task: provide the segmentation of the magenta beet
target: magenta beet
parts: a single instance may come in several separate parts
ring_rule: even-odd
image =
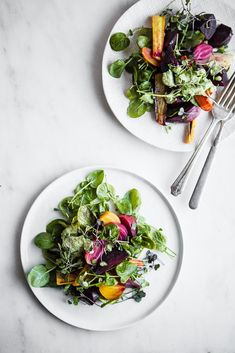
[[[116,224],[116,225],[119,229],[119,235],[118,240],[122,240],[122,241],[126,240],[127,236],[128,236],[128,232],[126,227],[122,224]]]
[[[120,218],[121,224],[123,224],[125,226],[127,230],[129,235],[135,236],[136,234],[136,218],[134,216],[128,215],[119,215],[119,220]]]
[[[98,241],[93,241],[93,248],[90,252],[86,252],[85,255],[85,259],[88,264],[92,264],[95,260],[97,262],[102,256],[104,252],[105,246],[105,242],[100,240],[99,241],[97,240]]]
[[[200,43],[202,44],[197,45],[194,50],[193,53],[194,60],[198,62],[208,62],[206,61],[210,58],[213,51],[213,47],[211,45],[204,43]]]

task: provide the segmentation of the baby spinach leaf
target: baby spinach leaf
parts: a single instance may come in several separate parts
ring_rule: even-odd
[[[124,198],[128,199],[130,201],[132,208],[133,211],[139,208],[141,204],[141,196],[138,190],[134,188],[130,190],[125,194]]]
[[[115,205],[120,213],[125,214],[131,215],[132,213],[132,207],[130,201],[126,198],[122,198],[124,199],[117,200],[115,203]]]
[[[55,219],[48,223],[46,227],[46,232],[52,234],[54,236],[60,236],[62,232],[68,225],[63,219]]]
[[[131,100],[128,107],[127,112],[128,115],[132,118],[138,118],[144,114],[146,112],[147,108],[147,104],[138,98]]]
[[[121,51],[125,49],[129,46],[130,42],[130,41],[126,34],[122,32],[120,32],[113,34],[110,38],[110,44],[111,48],[115,51]]]
[[[103,182],[104,176],[104,171],[102,170],[97,170],[93,172],[92,172],[87,175],[86,180],[87,180],[89,184],[90,182],[91,187],[96,188]]]
[[[130,87],[129,89],[127,89],[126,93],[126,97],[130,100],[131,100],[135,99],[139,97],[139,93],[137,91],[137,87],[135,86]]]
[[[137,265],[133,264],[128,261],[124,260],[126,261],[124,261],[116,267],[116,272],[118,276],[119,276],[122,283],[124,283],[129,279],[131,275],[135,273],[137,269]]]
[[[58,208],[62,214],[63,215],[67,218],[69,219],[72,215],[72,212],[73,214],[70,204],[71,199],[72,201],[72,197],[67,197],[65,198],[59,203]]]
[[[50,249],[54,247],[55,245],[53,237],[51,233],[43,232],[37,235],[34,240],[34,244],[38,247],[42,249]]]
[[[96,193],[98,198],[102,201],[106,201],[113,200],[115,197],[115,191],[114,187],[111,184],[103,183],[97,187]]]
[[[47,269],[44,265],[37,265],[32,268],[27,277],[28,282],[31,286],[36,287],[43,287],[49,283],[50,277],[49,273]]]
[[[123,60],[120,59],[116,61],[109,65],[108,70],[110,75],[115,78],[120,78],[125,68],[126,64],[124,60]]]

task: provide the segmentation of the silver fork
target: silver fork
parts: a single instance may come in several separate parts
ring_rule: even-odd
[[[222,92],[212,111],[212,121],[204,135],[197,146],[194,152],[185,166],[179,175],[171,186],[171,195],[177,196],[182,193],[187,181],[191,171],[197,160],[199,156],[202,149],[208,140],[209,137],[218,123],[223,121],[223,122],[227,121],[232,117],[232,113],[235,107],[234,99],[235,97],[235,73],[234,71],[228,83]]]

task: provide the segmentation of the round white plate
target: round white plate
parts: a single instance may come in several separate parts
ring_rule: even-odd
[[[162,227],[167,237],[169,247],[176,252],[177,256],[172,258],[164,254],[159,255],[164,264],[158,271],[154,271],[147,277],[150,282],[150,286],[146,288],[147,295],[141,303],[137,303],[131,300],[115,305],[106,306],[102,309],[96,306],[89,306],[81,303],[77,306],[70,305],[66,303],[67,297],[64,295],[62,290],[51,288],[31,288],[36,297],[47,310],[60,319],[72,325],[82,328],[92,330],[112,330],[121,328],[135,323],[144,318],[151,313],[160,305],[170,292],[176,281],[181,266],[183,249],[182,237],[179,222],[175,213],[168,201],[156,187],[144,178],[130,172],[118,169],[108,167],[104,169],[108,182],[114,185],[117,193],[121,195],[131,188],[136,188],[140,191],[142,198],[141,214],[146,217],[147,222],[157,227]],[[44,263],[40,250],[34,245],[33,240],[36,235],[44,230],[47,223],[54,218],[58,218],[58,214],[53,210],[64,197],[70,195],[77,184],[84,179],[89,172],[96,169],[101,169],[101,166],[87,167],[76,170],[64,175],[50,184],[37,198],[31,207],[26,218],[22,231],[21,242],[21,258],[24,271],[26,275],[34,265]]]
[[[123,52],[116,52],[111,49],[108,38],[104,51],[102,67],[102,75],[104,92],[108,103],[115,116],[125,128],[134,135],[144,141],[150,144],[163,149],[182,152],[192,151],[208,125],[210,120],[208,113],[202,112],[197,120],[196,133],[196,137],[193,144],[186,144],[183,142],[185,131],[185,124],[171,124],[172,128],[167,134],[165,128],[156,123],[153,113],[145,113],[142,117],[135,119],[128,117],[126,112],[129,102],[124,93],[131,84],[131,75],[125,72],[119,80],[110,76],[107,70],[109,64],[120,58],[127,58],[131,52],[127,49]],[[150,17],[158,13],[164,9],[169,1],[161,0],[141,0],[128,9],[119,19],[114,26],[109,37],[114,33],[119,32],[123,32],[127,33],[129,29],[132,29],[143,26],[151,27]],[[196,1],[192,0],[192,13],[198,13],[203,12],[214,13],[218,21],[230,26],[235,29],[234,25],[235,11],[231,2],[227,1],[216,1],[212,0]],[[180,9],[182,5],[180,0],[176,0],[171,4],[170,8]],[[234,50],[235,35],[228,46]]]

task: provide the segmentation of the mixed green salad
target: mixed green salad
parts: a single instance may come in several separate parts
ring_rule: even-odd
[[[151,270],[157,271],[161,263],[158,257],[158,252],[164,252],[171,256],[176,254],[168,248],[162,228],[157,229],[147,223],[139,213],[139,209],[141,205],[141,197],[138,189],[131,189],[122,197],[117,196],[114,187],[106,181],[104,170],[95,170],[87,175],[83,181],[78,184],[73,195],[63,199],[55,210],[60,213],[61,218],[53,220],[47,224],[45,232],[38,234],[34,239],[34,244],[41,249],[45,264],[38,264],[32,268],[27,277],[29,284],[34,287],[53,287],[62,288],[69,304],[76,304],[80,301],[90,305],[94,304],[103,307],[109,304],[119,303],[129,299],[140,302],[146,294],[144,288],[149,285],[145,278],[145,274]]]
[[[131,53],[126,59],[119,59],[109,65],[108,70],[111,76],[118,79],[125,71],[131,74],[132,81],[130,86],[125,93],[130,102],[126,113],[132,118],[138,118],[148,111],[154,111],[156,120],[161,125],[170,127],[169,123],[188,123],[192,131],[195,121],[201,110],[210,111],[213,107],[213,94],[218,86],[223,86],[227,84],[228,80],[227,72],[231,64],[233,56],[228,51],[228,45],[233,35],[232,28],[222,23],[218,24],[214,14],[208,13],[192,14],[190,0],[186,0],[181,10],[176,11],[168,7],[161,13],[151,17],[152,26],[136,28],[126,33],[120,32],[113,34],[110,38],[110,46],[115,51],[122,51],[128,48]],[[185,142],[190,143],[193,137],[189,135]]]

